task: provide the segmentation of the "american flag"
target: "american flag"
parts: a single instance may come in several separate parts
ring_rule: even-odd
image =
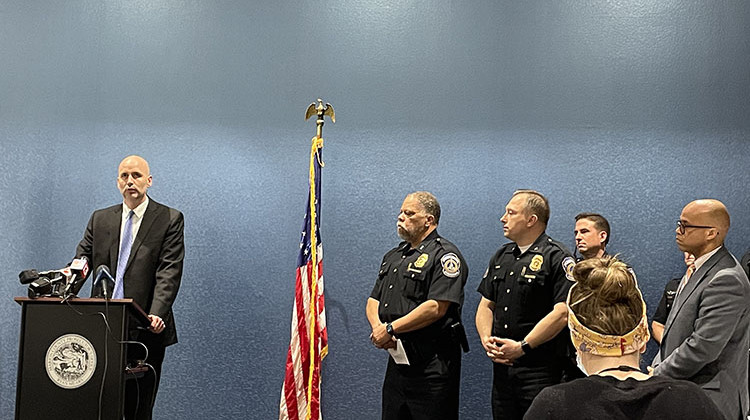
[[[320,403],[321,361],[328,353],[324,295],[324,286],[322,268],[322,244],[319,233],[320,185],[323,139],[314,136],[311,147],[309,190],[306,213],[300,243],[300,250],[297,262],[295,296],[291,325],[291,337],[287,355],[285,380],[282,387],[279,420],[315,420],[322,419]]]

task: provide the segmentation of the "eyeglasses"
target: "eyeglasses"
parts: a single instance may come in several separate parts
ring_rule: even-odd
[[[676,223],[677,228],[679,233],[681,234],[685,234],[686,227],[687,228],[696,228],[707,229],[714,228],[713,226],[709,226],[691,225],[685,223],[680,220],[679,219]]]

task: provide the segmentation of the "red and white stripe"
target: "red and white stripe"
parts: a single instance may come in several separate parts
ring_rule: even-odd
[[[311,291],[313,287],[313,263],[308,259],[306,265],[296,269],[295,301],[293,310],[291,326],[291,338],[286,360],[286,373],[282,389],[279,420],[322,420],[320,405],[320,389],[321,381],[320,368],[322,360],[328,352],[324,294],[322,255],[322,245],[318,243],[317,252],[318,262],[316,290],[316,312],[311,314]],[[314,322],[313,339],[313,355],[310,354],[310,326]],[[310,378],[311,357],[313,374]]]

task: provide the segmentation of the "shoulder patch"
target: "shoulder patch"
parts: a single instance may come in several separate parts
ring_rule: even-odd
[[[576,264],[574,259],[571,257],[567,257],[563,259],[562,263],[562,267],[565,272],[566,278],[570,281],[575,281],[572,273],[574,268]]]
[[[447,253],[441,257],[442,272],[446,277],[455,278],[460,275],[460,260],[455,253]]]

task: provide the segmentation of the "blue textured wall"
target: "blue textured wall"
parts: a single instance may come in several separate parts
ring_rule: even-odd
[[[573,216],[581,211],[600,211],[613,225],[611,248],[634,264],[652,313],[665,281],[683,271],[673,237],[674,223],[683,205],[694,198],[716,197],[728,204],[734,223],[726,244],[738,256],[750,246],[749,182],[750,178],[750,3],[745,1],[577,2],[452,1],[226,2],[172,1],[8,1],[0,6],[0,277],[0,419],[13,413],[20,310],[11,297],[26,293],[15,277],[23,268],[57,268],[70,260],[92,210],[120,201],[115,182],[117,162],[128,153],[140,153],[150,161],[154,177],[152,197],[185,212],[187,251],[183,284],[175,309],[181,343],[168,350],[156,416],[163,419],[270,418],[276,416],[289,334],[297,244],[305,202],[308,149],[315,125],[302,119],[306,105],[320,95],[336,107],[338,124],[327,124],[322,214],[330,353],[324,364],[323,408],[327,418],[377,418],[386,355],[370,347],[364,308],[382,254],[397,242],[394,220],[404,194],[420,188],[435,192],[444,209],[440,232],[459,246],[471,266],[464,318],[473,327],[479,279],[490,256],[503,240],[498,220],[513,189],[534,187],[549,196],[553,212],[548,233],[572,246]],[[469,327],[472,350],[464,359],[461,414],[468,419],[489,418],[490,363],[481,353],[475,330]]]

